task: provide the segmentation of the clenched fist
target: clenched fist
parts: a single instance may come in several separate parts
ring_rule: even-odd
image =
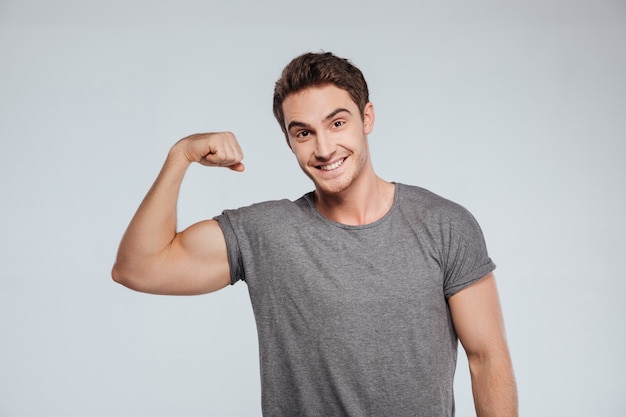
[[[196,162],[206,166],[228,167],[229,169],[240,172],[244,171],[245,167],[241,162],[243,158],[243,153],[233,133],[229,132],[220,132],[216,133],[204,133],[191,135],[180,140],[173,146],[171,152],[182,155],[189,162]]]

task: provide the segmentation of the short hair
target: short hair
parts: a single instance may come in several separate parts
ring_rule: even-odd
[[[286,137],[287,133],[282,105],[285,99],[290,95],[311,87],[318,87],[326,85],[333,85],[346,91],[358,107],[362,118],[364,117],[364,109],[369,100],[369,94],[367,84],[361,71],[347,59],[339,57],[329,52],[305,53],[293,59],[284,69],[275,86],[273,100],[273,109],[274,115]]]

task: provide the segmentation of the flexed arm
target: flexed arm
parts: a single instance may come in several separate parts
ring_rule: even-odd
[[[181,184],[188,167],[193,161],[208,166],[226,167],[240,173],[245,168],[241,162],[243,155],[235,136],[228,132],[191,135],[177,142],[171,149],[160,173],[132,219],[121,241],[112,274],[115,281],[137,291],[160,294],[200,294],[215,291],[230,284],[229,268],[224,237],[216,221],[206,220],[195,224],[181,232],[176,232],[177,214],[176,207]]]

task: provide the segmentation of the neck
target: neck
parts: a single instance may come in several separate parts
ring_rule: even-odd
[[[348,225],[363,225],[375,222],[384,216],[389,210],[393,203],[395,188],[394,184],[387,182],[380,178],[372,172],[370,178],[362,178],[363,180],[353,184],[347,189],[339,193],[333,194],[328,194],[316,189],[315,196],[315,202],[317,210],[325,217],[336,222]]]

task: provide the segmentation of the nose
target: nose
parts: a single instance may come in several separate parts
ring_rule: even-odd
[[[324,134],[318,134],[316,137],[316,143],[315,156],[318,160],[322,160],[322,161],[331,159],[334,152],[334,145],[331,139],[328,135]]]

